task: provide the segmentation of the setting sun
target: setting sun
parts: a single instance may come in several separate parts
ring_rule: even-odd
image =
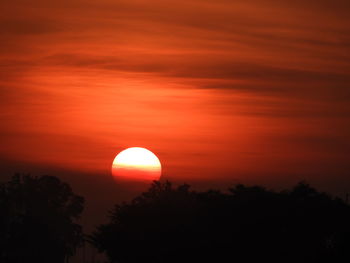
[[[144,148],[138,147],[133,147],[122,151],[115,158],[112,165],[112,175],[117,179],[130,180],[151,181],[155,180],[159,180],[161,173],[161,164],[157,156],[150,151]]]

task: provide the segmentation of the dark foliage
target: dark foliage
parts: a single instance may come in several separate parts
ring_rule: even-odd
[[[259,187],[247,187],[243,185],[238,185],[231,189],[225,194],[218,191],[197,192],[191,191],[188,185],[183,185],[175,188],[168,182],[164,184],[155,181],[151,188],[131,202],[118,205],[111,211],[109,224],[100,225],[90,239],[101,252],[105,252],[111,262],[123,262],[127,263],[138,262],[243,262],[350,262],[350,207],[342,200],[332,198],[326,194],[317,191],[304,183],[300,183],[290,191],[276,192]]]
[[[68,184],[61,182],[58,178],[50,176],[34,177],[29,175],[23,176],[19,175],[15,175],[9,182],[0,184],[0,262],[7,263],[20,263],[24,262],[47,263],[62,263],[75,253],[75,250],[82,240],[82,231],[80,226],[73,221],[80,216],[83,209],[84,198],[74,194]]]

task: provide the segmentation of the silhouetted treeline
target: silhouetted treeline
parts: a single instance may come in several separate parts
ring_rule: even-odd
[[[106,253],[110,261],[127,263],[140,262],[192,262],[277,262],[281,263],[296,262],[350,262],[350,207],[344,201],[319,192],[302,182],[289,191],[275,192],[259,187],[247,187],[239,184],[226,193],[215,191],[199,192],[191,191],[188,185],[174,187],[169,183],[155,182],[150,189],[129,203],[118,205],[110,212],[110,223],[99,226],[90,239],[99,250]]]
[[[110,214],[110,222],[99,226],[89,239],[101,252],[105,252],[110,262],[117,263],[151,262],[156,263],[195,262],[266,262],[303,263],[350,262],[350,207],[342,200],[317,191],[303,182],[288,191],[276,192],[259,187],[235,186],[225,193],[214,190],[203,192],[192,191],[188,185],[174,187],[169,183],[154,182],[149,190],[128,203],[117,204]],[[83,240],[82,228],[76,222],[83,209],[84,199],[74,194],[69,185],[52,176],[33,177],[16,175],[8,182],[0,184],[0,263],[45,263],[66,263]]]
[[[28,175],[16,175],[8,182],[0,184],[0,263],[59,263],[68,262],[68,258],[74,254],[77,247],[82,240],[82,228],[74,222],[80,215],[83,209],[84,199],[74,194],[68,184],[61,182],[58,178],[50,176],[35,177]]]

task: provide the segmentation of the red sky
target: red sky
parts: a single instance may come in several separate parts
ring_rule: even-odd
[[[101,176],[110,176],[110,168],[115,155],[125,148],[135,146],[145,147],[156,153],[163,165],[163,179],[203,183],[209,186],[226,182],[293,184],[302,179],[339,189],[350,188],[349,170],[350,164],[350,5],[348,0],[289,0],[283,1],[261,0],[179,0],[175,1],[165,0],[63,0],[43,1],[6,0],[1,2],[0,31],[0,153],[2,173],[13,173],[17,170],[35,173],[39,166],[41,172],[50,174],[58,169]]]

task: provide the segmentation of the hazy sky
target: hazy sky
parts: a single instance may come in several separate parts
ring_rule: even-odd
[[[0,155],[3,174],[11,174],[17,171],[52,173],[58,170],[89,174],[97,178],[110,175],[111,164],[116,154],[124,148],[135,146],[145,147],[157,154],[163,165],[163,179],[213,184],[228,182],[270,183],[277,184],[295,183],[302,179],[331,187],[350,188],[350,2],[346,0],[287,0],[283,1],[261,0],[98,0],[30,0],[5,0],[1,2],[0,31]],[[76,178],[72,175],[71,182],[77,186],[85,180]]]

